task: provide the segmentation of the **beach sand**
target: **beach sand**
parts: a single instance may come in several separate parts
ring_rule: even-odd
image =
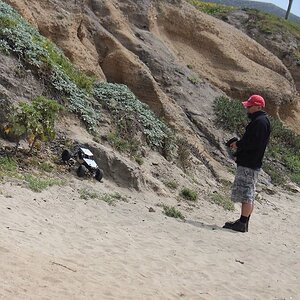
[[[1,278],[0,299],[176,299],[300,299],[300,253],[299,249],[300,233],[299,229],[300,201],[299,193],[278,192],[274,195],[261,193],[261,203],[257,203],[255,212],[252,217],[248,233],[238,233],[221,228],[225,221],[239,217],[239,207],[233,212],[226,212],[220,207],[200,199],[196,206],[177,206],[186,215],[186,221],[166,217],[158,203],[177,205],[176,199],[161,198],[147,191],[141,193],[121,189],[109,181],[102,183],[74,178],[62,187],[54,186],[40,193],[32,192],[17,180],[9,180],[0,185],[0,217],[1,223],[0,238]],[[119,192],[127,201],[117,200],[114,206],[99,199],[84,199],[79,196],[86,190],[96,190],[102,193]],[[155,211],[149,212],[151,206]]]

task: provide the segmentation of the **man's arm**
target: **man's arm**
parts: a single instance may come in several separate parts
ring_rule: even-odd
[[[251,127],[247,129],[244,135],[241,140],[237,141],[233,147],[237,147],[237,149],[242,150],[256,150],[260,148],[266,141],[268,133],[268,129],[266,124],[261,122],[254,122]]]

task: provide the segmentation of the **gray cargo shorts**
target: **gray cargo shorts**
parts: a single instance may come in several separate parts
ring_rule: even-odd
[[[252,169],[246,167],[238,166],[236,172],[235,179],[232,188],[231,194],[231,198],[233,202],[251,203],[255,200],[256,184],[258,179],[258,175],[260,170],[256,170]]]

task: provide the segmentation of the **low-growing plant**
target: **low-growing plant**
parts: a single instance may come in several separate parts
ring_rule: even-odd
[[[192,190],[188,188],[183,188],[180,193],[181,196],[187,200],[192,201],[197,201],[198,194],[197,193],[197,192]]]
[[[163,205],[162,208],[163,206],[164,213],[166,216],[175,218],[179,218],[183,220],[185,219],[184,215],[177,209],[173,206]]]
[[[19,172],[19,164],[17,160],[13,157],[9,156],[2,156],[4,157],[0,157],[0,178],[3,179],[4,177],[8,177],[20,179],[21,179],[22,181],[23,177]]]
[[[92,189],[91,188],[87,189],[88,188],[83,188],[79,190],[80,198],[85,200],[92,199],[100,199],[100,197],[99,193],[98,193]]]
[[[117,132],[110,132],[112,133],[108,134],[107,139],[108,141],[112,146],[114,148],[120,152],[125,152],[129,151],[130,147],[130,145],[129,141],[126,140],[121,137],[120,136]]]
[[[115,193],[106,193],[102,195],[101,195],[99,199],[105,202],[110,205],[115,205],[115,202],[119,200],[126,202],[127,202],[127,198],[123,196],[119,193],[117,192],[113,192]]]
[[[12,7],[0,0],[0,50],[14,55],[23,63],[44,79],[46,84],[50,85],[54,90],[57,97],[61,97],[66,100],[69,111],[78,115],[86,125],[88,130],[95,133],[100,120],[100,104],[110,111],[112,117],[116,125],[121,138],[131,142],[136,135],[142,138],[153,148],[163,152],[165,148],[165,144],[170,134],[170,130],[167,125],[154,115],[147,105],[139,101],[131,91],[124,85],[108,83],[95,84],[95,78],[86,75],[75,67],[59,48],[49,40],[44,37],[18,14]],[[40,134],[34,133],[35,137]],[[34,129],[32,126],[31,130],[33,133]]]
[[[55,167],[53,163],[45,161],[46,162],[40,162],[42,163],[38,164],[38,167],[39,169],[48,173],[51,173],[54,169]]]
[[[24,178],[28,185],[29,189],[33,190],[35,192],[41,192],[47,188],[56,185],[63,185],[64,182],[60,179],[54,178],[44,178],[31,175],[25,175],[25,177]]]
[[[285,184],[288,178],[286,174],[284,174],[283,169],[278,167],[274,162],[267,162],[269,161],[265,162],[263,168],[265,172],[269,175],[273,184],[279,186]]]
[[[140,166],[143,165],[144,161],[142,157],[138,155],[134,156],[134,159]]]
[[[198,0],[187,0],[188,2],[194,6],[199,10],[207,14],[214,15],[225,13],[229,13],[228,12],[238,9],[236,7],[218,4],[216,3],[209,3]]]
[[[170,180],[172,181],[164,181],[165,186],[166,186],[171,189],[174,190],[178,188],[178,183],[174,180]]]
[[[245,10],[249,16],[249,20],[247,23],[248,28],[254,27],[259,29],[262,33],[271,34],[289,32],[295,36],[299,38],[300,36],[300,24],[277,16],[273,14],[266,13],[256,9],[247,8],[243,8],[244,12]]]
[[[18,166],[16,160],[10,157],[6,156],[7,157],[0,157],[0,171],[4,172],[15,172],[17,170]]]
[[[43,36],[17,13],[12,7],[0,0],[0,50],[6,54],[11,54],[16,56],[36,73],[43,76],[46,83],[50,85],[56,90],[56,94],[66,97],[69,103],[68,107],[70,111],[76,113],[85,123],[90,131],[94,130],[99,121],[100,116],[98,108],[93,105],[93,101],[89,95],[92,89],[95,79],[86,75],[74,67],[74,66],[58,47]]]
[[[146,104],[140,102],[127,86],[120,84],[100,83],[95,85],[94,90],[94,97],[109,111],[110,111],[113,118],[118,126],[118,131],[121,135],[125,135],[130,138],[134,136],[137,131],[141,131],[147,143],[152,147],[160,150],[163,149],[165,140],[171,132],[167,125],[156,117]]]
[[[226,210],[233,211],[234,209],[234,205],[232,201],[227,197],[219,193],[212,193],[210,196],[211,202],[216,204],[222,207]]]
[[[199,83],[200,81],[198,77],[194,76],[189,76],[187,79],[193,84],[195,85]]]

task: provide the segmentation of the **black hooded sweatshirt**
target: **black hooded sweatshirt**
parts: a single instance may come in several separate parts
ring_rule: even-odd
[[[237,165],[257,170],[261,168],[264,155],[266,147],[269,141],[270,131],[271,133],[270,122],[268,118],[267,119],[267,114],[263,111],[258,111],[252,114],[248,114],[251,120],[250,123],[246,126],[246,130],[243,136],[240,140],[236,142],[237,147],[236,160]]]

